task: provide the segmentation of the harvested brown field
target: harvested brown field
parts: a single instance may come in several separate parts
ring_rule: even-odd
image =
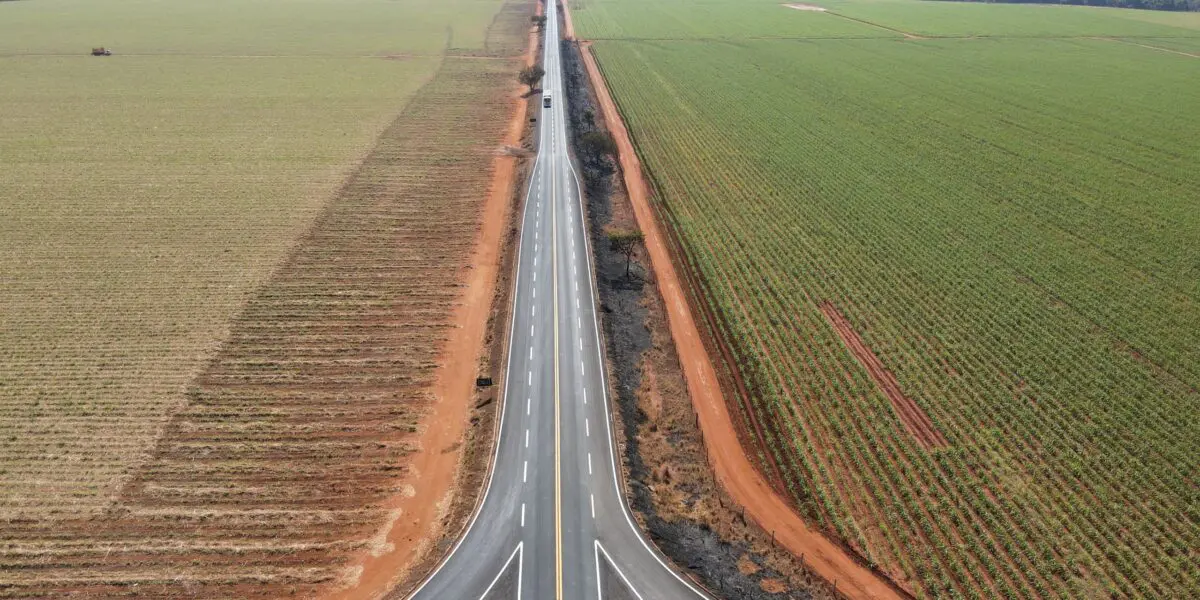
[[[231,321],[201,312],[211,348],[194,342],[186,318],[149,340],[131,336],[95,351],[102,361],[35,395],[29,380],[70,371],[80,360],[60,352],[58,364],[41,357],[38,369],[11,344],[0,358],[0,430],[4,435],[0,464],[0,597],[155,597],[247,598],[321,595],[361,577],[360,557],[387,551],[387,532],[400,515],[398,499],[413,494],[420,475],[407,467],[415,453],[437,451],[416,444],[429,421],[438,363],[459,359],[475,365],[477,356],[446,358],[442,353],[468,278],[501,141],[509,127],[531,2],[513,2],[492,8],[476,50],[435,60],[423,86],[393,100],[404,107],[322,208],[292,219],[307,224],[259,278],[238,278],[238,290],[219,306],[239,304]],[[109,302],[110,312],[64,313],[61,330],[111,331],[116,320],[160,328],[158,316],[184,310],[170,303],[192,291],[186,283],[149,289],[127,287],[139,304]],[[222,215],[234,240],[214,250],[195,238],[181,238],[209,260],[203,281],[223,286],[221,254],[239,256],[258,239],[236,239],[239,218],[253,223],[272,218],[287,207],[263,202],[264,210]],[[41,402],[39,434],[17,420]],[[381,66],[409,62],[355,57]],[[166,361],[131,360],[158,352]],[[21,179],[0,182],[21,193]],[[191,172],[204,190],[203,170]],[[176,232],[146,232],[170,240]],[[198,362],[195,373],[180,366]]]
[[[406,485],[405,456],[419,449],[411,445],[431,401],[427,391],[459,289],[464,260],[475,241],[480,200],[486,194],[494,146],[480,130],[499,135],[512,103],[501,93],[512,74],[504,62],[449,60],[389,129],[295,251],[234,324],[229,341],[187,392],[187,405],[171,419],[147,463],[101,518],[78,521],[17,520],[6,523],[2,536],[6,592],[15,596],[80,591],[97,596],[119,595],[137,583],[141,594],[181,595],[201,591],[203,597],[272,597],[284,592],[311,595],[349,575],[339,568],[357,551],[370,547],[379,531],[399,515],[389,514],[386,503]]]

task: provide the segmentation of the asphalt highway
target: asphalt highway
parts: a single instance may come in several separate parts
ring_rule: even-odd
[[[698,599],[707,598],[671,569],[644,538],[627,511],[617,474],[594,284],[579,183],[568,149],[556,2],[547,2],[543,90],[552,96],[551,107],[540,110],[538,152],[523,210],[499,436],[484,498],[463,537],[411,598],[422,600],[516,599],[521,600],[585,600],[621,597],[648,600]]]

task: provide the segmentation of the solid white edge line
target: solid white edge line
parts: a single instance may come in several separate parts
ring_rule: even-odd
[[[472,516],[466,528],[461,531],[454,545],[451,549],[408,597],[412,598],[416,596],[436,577],[455,554],[474,526],[482,508],[489,496],[495,473],[495,465],[498,461],[506,413],[509,382],[508,378],[511,373],[512,352],[515,341],[515,330],[516,318],[511,318],[505,373],[505,385],[501,396],[499,425],[496,430],[494,443],[493,458],[489,467],[484,491],[473,511]],[[518,241],[516,268],[511,297],[515,303],[520,287],[520,259],[524,244],[524,235],[520,235]],[[523,229],[528,218],[532,186],[527,188],[521,220]],[[531,172],[535,174],[541,161],[542,153],[539,151]],[[539,130],[539,138],[543,137],[544,131]],[[543,142],[539,139],[539,148]],[[520,578],[517,588],[520,589]]]
[[[604,555],[607,561],[625,584],[628,590],[633,593],[637,600],[644,600],[640,593],[635,589],[604,548],[597,539],[595,542],[596,546]],[[597,571],[598,569],[598,562],[597,564]]]
[[[479,600],[486,598],[496,584],[512,562],[513,558],[520,554],[522,555],[522,563],[523,561],[523,541],[518,543],[515,549],[497,573],[494,578],[479,598]],[[519,574],[518,589],[520,589],[521,567],[519,562]]]
[[[595,568],[596,575],[597,595],[598,599],[602,600],[603,596],[599,565],[599,545],[598,540],[594,540],[594,546]]]
[[[606,419],[606,428],[612,468],[613,483],[622,512],[629,526],[647,551],[661,566],[700,598],[709,598],[664,561],[656,550],[649,545],[640,529],[636,526],[629,513],[620,485],[616,469],[617,459],[611,424],[612,419],[609,407],[608,392],[605,369],[600,369],[601,387]],[[586,231],[586,220],[580,220],[585,229],[584,234],[585,249],[589,259],[585,261],[588,271],[587,281],[594,307],[598,302],[591,262],[592,253],[590,239]],[[598,356],[605,356],[600,341],[598,318],[596,311],[592,309],[593,322],[595,329],[595,340]],[[572,162],[568,161],[577,192],[582,188]],[[577,193],[576,197],[582,214],[584,207],[581,193]]]

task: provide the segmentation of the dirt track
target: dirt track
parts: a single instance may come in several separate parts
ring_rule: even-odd
[[[734,500],[745,507],[747,515],[765,529],[774,532],[777,541],[807,563],[817,574],[836,585],[837,590],[849,598],[904,598],[890,583],[860,564],[837,545],[810,528],[771,487],[742,451],[712,363],[707,355],[681,283],[668,251],[668,245],[655,219],[640,164],[627,131],[590,49],[584,44],[582,50],[589,77],[598,97],[603,115],[618,146],[623,177],[639,225],[645,235],[645,246],[654,269],[659,289],[666,304],[670,328],[686,378],[688,391],[695,406],[706,441],[709,458],[717,479]],[[573,38],[575,34],[568,9],[565,13],[567,35]]]
[[[940,433],[926,414],[913,400],[905,395],[893,373],[884,367],[883,363],[866,344],[841,312],[831,303],[827,301],[820,304],[820,309],[843,342],[859,362],[864,367],[892,404],[899,418],[914,437],[925,448],[944,447],[950,445],[945,437]]]

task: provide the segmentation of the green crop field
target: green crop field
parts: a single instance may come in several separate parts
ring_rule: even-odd
[[[403,439],[420,421],[436,353],[459,290],[459,268],[471,249],[496,150],[509,121],[532,3],[497,0],[221,0],[196,3],[141,0],[34,0],[0,3],[0,597],[115,596],[138,590],[156,597],[279,597],[284,582],[303,595],[333,582],[390,517],[382,502],[392,494],[411,450]],[[418,313],[423,327],[388,328]],[[328,441],[353,436],[374,451]],[[95,46],[109,47],[113,56],[89,56]],[[429,236],[437,236],[438,253],[428,253]],[[343,489],[334,498],[312,490]]]
[[[911,36],[879,39],[753,39],[753,23],[707,20],[692,39],[669,40],[681,27],[673,17],[662,17],[658,36],[648,7],[626,22],[626,0],[590,0],[575,15],[579,38],[603,37],[592,45],[656,190],[661,216],[673,227],[703,283],[696,300],[713,311],[751,393],[741,418],[761,423],[764,433],[754,450],[765,473],[786,488],[799,510],[920,596],[1000,598],[1193,598],[1200,588],[1196,551],[1200,543],[1200,199],[1200,60],[1134,44],[1183,50],[1200,41],[1192,15],[1143,17],[1114,10],[912,2],[817,2],[835,12],[796,11],[770,3],[756,4],[762,32],[817,31],[843,13]],[[641,2],[675,12],[678,2]]]

